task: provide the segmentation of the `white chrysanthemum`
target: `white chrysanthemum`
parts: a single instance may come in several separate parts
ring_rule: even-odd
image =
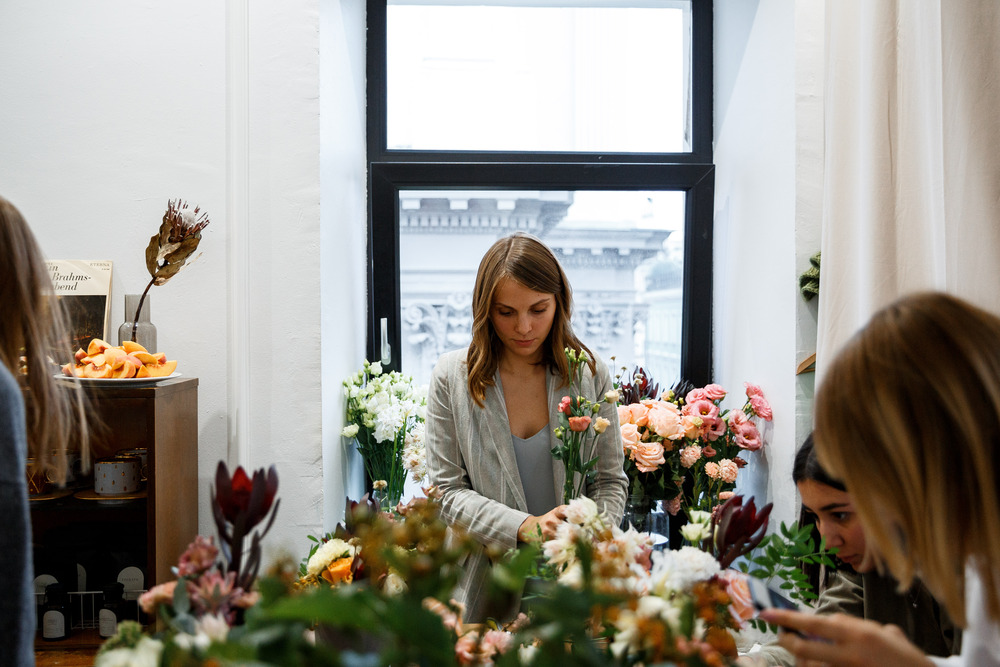
[[[596,503],[591,499],[585,496],[581,496],[570,501],[565,512],[565,519],[569,522],[580,526],[591,527],[598,524],[600,517]]]
[[[355,553],[355,547],[337,537],[322,544],[310,558],[307,564],[307,570],[309,574],[317,576],[331,563],[335,560],[347,556],[353,556]]]
[[[652,566],[650,574],[653,593],[668,598],[672,592],[686,592],[697,582],[707,580],[721,571],[718,561],[711,555],[695,547],[686,546],[678,550],[655,552],[652,557]]]

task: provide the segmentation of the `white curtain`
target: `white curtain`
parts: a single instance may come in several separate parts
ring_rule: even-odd
[[[1000,3],[995,0],[826,0],[825,178],[817,357],[817,381],[837,350],[877,309],[905,293],[926,289],[946,290],[1000,314]]]

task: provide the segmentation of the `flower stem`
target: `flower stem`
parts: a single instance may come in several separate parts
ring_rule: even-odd
[[[133,319],[133,325],[131,335],[131,341],[136,343],[137,333],[137,327],[139,320],[139,316],[145,299],[149,290],[153,285],[156,278],[154,276],[146,287],[142,294],[138,303],[137,309]]]

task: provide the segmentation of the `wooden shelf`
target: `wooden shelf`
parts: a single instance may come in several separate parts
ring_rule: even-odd
[[[86,559],[87,590],[100,591],[103,585],[114,581],[122,564],[143,566],[146,588],[174,579],[171,569],[198,532],[198,379],[180,377],[145,386],[81,385],[89,403],[88,411],[92,419],[92,460],[109,456],[122,449],[147,448],[146,497],[113,504],[76,497],[71,493],[59,498],[31,501],[31,512],[36,574],[52,573],[72,591],[76,591],[76,564]],[[54,660],[57,653],[95,651],[102,642],[97,630],[77,630],[68,640],[35,642],[38,664],[92,664],[80,663],[41,662],[41,655]],[[76,481],[72,491],[92,489],[92,477]]]

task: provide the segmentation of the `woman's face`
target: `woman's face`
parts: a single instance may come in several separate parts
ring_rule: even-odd
[[[825,539],[827,548],[837,547],[838,551],[837,557],[859,573],[871,571],[874,566],[870,561],[865,561],[866,545],[866,538],[859,518],[853,507],[850,494],[814,480],[804,480],[797,485],[802,501],[804,509],[815,516],[819,532]]]
[[[520,358],[532,362],[537,362],[542,357],[542,346],[546,341],[551,330],[556,310],[556,300],[553,294],[535,291],[510,278],[505,278],[497,285],[490,311],[490,319],[497,334],[504,346],[506,357]]]

